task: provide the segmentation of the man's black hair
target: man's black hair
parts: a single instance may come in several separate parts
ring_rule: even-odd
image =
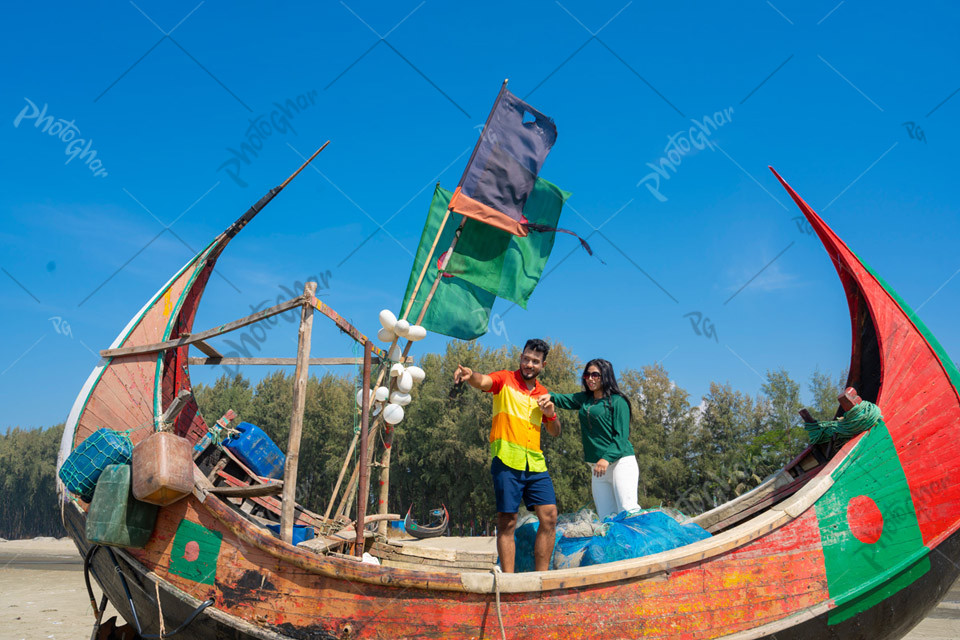
[[[544,341],[540,339],[528,339],[522,351],[526,351],[528,350],[542,353],[542,358],[545,362],[550,349],[549,345]]]

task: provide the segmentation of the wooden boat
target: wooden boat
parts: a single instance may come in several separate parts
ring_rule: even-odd
[[[431,511],[431,515],[440,520],[436,524],[432,523],[428,525],[420,525],[411,518],[412,504],[404,518],[404,529],[407,534],[419,539],[426,539],[441,536],[447,530],[449,523],[449,514],[444,504],[442,508]]]
[[[186,625],[185,636],[201,639],[244,638],[573,638],[884,639],[901,637],[934,607],[960,572],[960,373],[924,324],[879,276],[863,263],[804,201],[781,179],[824,245],[846,292],[853,331],[849,384],[882,410],[883,422],[835,448],[812,447],[751,492],[695,518],[714,535],[709,539],[651,556],[585,568],[503,575],[494,571],[492,549],[470,550],[471,539],[443,538],[419,542],[368,541],[366,549],[381,561],[379,567],[333,551],[337,537],[324,535],[319,544],[294,546],[273,536],[262,524],[276,521],[282,506],[263,484],[243,494],[254,478],[232,478],[237,491],[220,495],[199,467],[194,494],[161,510],[152,537],[144,549],[96,549],[83,536],[87,506],[68,494],[63,497],[63,521],[105,594],[128,622],[136,618],[144,634],[158,634],[162,621],[168,634]],[[101,425],[123,430],[141,424],[160,426],[165,409],[181,394],[186,406],[173,421],[175,431],[195,442],[208,428],[189,393],[188,345],[219,355],[202,340],[217,331],[193,333],[193,320],[215,262],[249,215],[215,239],[154,295],[120,334],[84,386],[66,424],[60,460]],[[297,522],[322,528],[333,520],[297,507]],[[308,306],[311,300],[297,298],[262,313]],[[209,477],[226,486],[223,468]],[[133,432],[135,442],[147,434]]]

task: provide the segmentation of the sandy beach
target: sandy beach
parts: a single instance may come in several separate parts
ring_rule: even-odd
[[[94,618],[84,584],[81,558],[75,546],[69,539],[38,538],[24,541],[0,541],[0,640],[79,640],[89,638]],[[907,640],[955,640],[960,637],[960,582],[957,582],[937,609],[907,636]],[[104,619],[117,614],[109,605]],[[94,585],[95,594],[99,599],[100,589]]]

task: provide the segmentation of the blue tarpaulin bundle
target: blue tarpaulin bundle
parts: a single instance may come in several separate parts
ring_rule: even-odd
[[[653,509],[644,511],[625,511],[600,522],[591,511],[582,511],[576,514],[565,514],[558,519],[556,542],[550,564],[551,569],[583,567],[650,555],[692,543],[711,536],[708,532],[676,511],[668,509]],[[515,530],[516,552],[515,567],[518,572],[533,571],[533,547],[539,523],[535,517],[529,517]]]

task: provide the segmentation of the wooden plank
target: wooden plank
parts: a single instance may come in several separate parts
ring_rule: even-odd
[[[284,476],[285,489],[282,500],[281,523],[280,531],[282,540],[292,544],[299,452],[301,440],[306,396],[313,321],[313,307],[308,304],[302,304],[301,317],[298,333],[298,348],[293,393],[293,409],[291,417],[289,435],[285,461]],[[308,300],[315,295],[317,283],[307,282],[304,289],[303,299]]]
[[[156,352],[191,344],[235,330],[279,314],[301,305],[305,300],[300,296],[243,318],[206,331],[191,334],[187,337],[182,337],[178,339],[157,343],[128,347],[101,350],[100,355],[104,357],[115,357]]]
[[[192,344],[202,352],[206,354],[212,358],[223,358],[222,354],[203,340],[200,340]],[[180,337],[189,337],[189,334],[184,335]]]
[[[186,360],[191,365],[258,365],[291,366],[296,364],[296,358],[272,357],[252,357],[248,358],[236,357],[191,357]],[[325,358],[310,358],[308,363],[312,366],[362,365],[362,358],[348,357],[327,357]],[[372,359],[373,365],[378,365],[382,362],[378,356]],[[413,363],[413,357],[406,357],[404,363]]]
[[[215,487],[209,490],[209,492],[222,497],[256,497],[270,495],[274,495],[282,492],[284,486],[282,480],[272,483],[233,487]]]
[[[329,318],[345,333],[361,344],[370,342],[374,353],[381,359],[387,359],[387,351],[372,345],[372,341],[336,312],[314,296],[309,297],[310,304],[317,310]]]

